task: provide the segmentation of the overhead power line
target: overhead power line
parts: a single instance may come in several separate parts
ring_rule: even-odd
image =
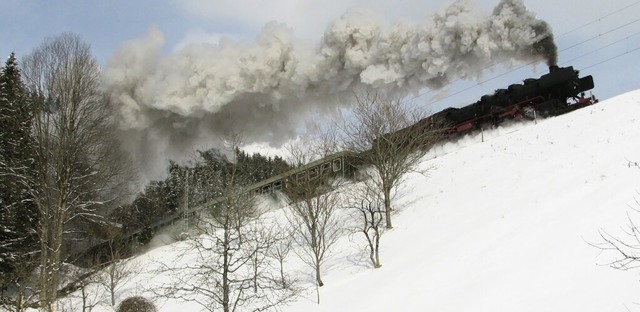
[[[593,24],[616,14],[622,12],[631,7],[640,4],[640,0],[636,2],[628,5],[603,16],[602,16],[597,19],[588,22],[573,29],[563,33],[556,38],[558,38],[562,37],[571,33],[577,30],[582,29],[585,27]]]
[[[600,51],[617,44],[621,42],[626,41],[630,38],[640,34],[640,32],[636,32],[636,33],[608,44],[600,47],[596,49],[583,54],[563,62],[563,65],[567,64],[584,57],[592,54],[596,52]]]
[[[487,79],[478,82],[473,85],[443,97],[435,100],[425,105],[430,106],[467,91],[488,82],[507,75],[535,63],[535,61],[518,66],[505,72]],[[640,18],[636,19],[614,27],[561,50],[558,52],[563,52],[571,49],[598,38],[638,22]],[[557,38],[562,37],[577,30],[598,22],[604,19],[624,11],[631,7],[640,4],[640,0],[614,11],[561,34]],[[639,32],[633,34],[602,47],[597,48],[563,63],[564,64],[594,53],[603,49],[614,45],[630,38],[638,34]],[[585,70],[613,60],[636,51],[640,49],[640,47],[638,47],[582,68],[579,70]],[[438,91],[434,89],[430,89],[410,98],[406,99],[406,101],[411,101],[430,93]],[[449,83],[451,84],[455,83],[463,79],[458,78]],[[497,64],[498,65],[504,63],[504,61]],[[485,69],[489,69],[488,65]]]
[[[602,36],[623,28],[633,24],[639,21],[640,21],[640,18],[639,18],[632,21],[619,26],[613,28],[597,35],[570,46],[559,51],[560,52],[562,52],[573,48],[581,45],[588,42],[596,39]]]
[[[632,49],[609,58],[582,68],[581,70],[585,70],[599,65],[605,63],[623,56],[634,52],[640,50],[640,47],[635,47],[637,48]]]

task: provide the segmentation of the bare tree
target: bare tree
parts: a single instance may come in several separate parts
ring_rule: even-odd
[[[129,178],[125,160],[115,136],[115,126],[109,104],[100,91],[100,68],[90,52],[90,47],[77,36],[69,33],[65,33],[55,38],[48,39],[23,60],[23,73],[27,90],[37,96],[39,108],[33,122],[33,133],[35,137],[35,178],[27,184],[36,204],[39,216],[38,232],[40,243],[40,277],[41,301],[49,311],[53,311],[53,304],[56,300],[63,249],[63,236],[72,222],[90,222],[100,218],[98,208],[104,207],[118,199],[125,182]]]
[[[172,268],[166,268],[173,272],[175,283],[165,288],[164,295],[196,302],[209,311],[221,310],[226,312],[244,310],[262,311],[273,309],[293,298],[296,294],[292,288],[281,288],[279,282],[271,276],[272,268],[268,260],[269,250],[275,242],[276,236],[274,232],[260,222],[260,212],[253,196],[237,181],[237,164],[230,168],[231,172],[218,175],[229,177],[224,182],[226,187],[222,196],[207,203],[206,214],[202,216],[196,230],[201,234],[190,241],[198,256],[194,261],[177,271]],[[233,151],[239,145],[234,142],[229,150]],[[207,298],[204,301],[198,298]]]
[[[434,123],[426,117],[426,113],[419,110],[410,108],[400,97],[389,96],[376,92],[362,92],[355,95],[356,103],[351,117],[340,127],[341,149],[353,152],[361,163],[370,165],[376,173],[367,175],[374,182],[373,186],[383,195],[384,202],[386,229],[392,229],[391,215],[392,211],[391,202],[392,190],[400,184],[404,175],[415,170],[423,157],[431,146],[440,139],[442,133],[441,129],[437,129]]]
[[[328,259],[328,255],[332,247],[343,233],[342,223],[338,217],[337,211],[340,207],[339,204],[340,198],[338,192],[332,191],[313,195],[303,191],[292,202],[290,206],[293,226],[296,231],[295,239],[301,247],[302,251],[299,255],[302,260],[314,270],[314,274],[317,286],[324,286],[321,276],[321,269],[324,262]]]
[[[640,229],[629,212],[627,214],[628,224],[623,229],[623,234],[621,238],[604,230],[600,230],[600,235],[603,241],[599,243],[590,243],[591,245],[604,251],[612,251],[618,254],[619,258],[610,262],[609,265],[613,268],[621,270],[627,270],[640,268]],[[635,207],[632,207],[632,212],[640,213],[640,202],[637,198],[635,202]],[[628,160],[628,168],[640,168],[637,162]]]
[[[630,214],[627,214],[628,223],[623,230],[624,234],[620,237],[603,230],[600,230],[600,235],[603,241],[600,243],[590,244],[604,251],[614,251],[619,257],[608,264],[613,268],[621,270],[627,270],[640,268],[640,229],[634,221]],[[634,209],[634,213],[640,213],[640,210]],[[636,201],[636,205],[640,207],[640,202]]]
[[[90,312],[104,301],[105,297],[105,293],[102,291],[96,291],[91,287],[99,285],[102,280],[99,270],[101,269],[99,256],[95,259],[93,259],[89,265],[90,268],[86,271],[82,272],[82,271],[77,272],[76,276],[70,276],[74,281],[74,287],[70,287],[69,291],[73,291],[70,296],[66,296],[70,302],[69,304],[73,306],[73,301],[70,297],[80,297],[81,303],[81,312]],[[78,288],[80,293],[79,296],[77,294]],[[65,297],[64,295],[59,297]],[[58,303],[60,303],[59,299]]]
[[[291,280],[285,273],[285,262],[293,248],[294,238],[293,239],[294,234],[292,231],[285,229],[288,228],[278,224],[275,227],[279,234],[277,235],[275,244],[270,248],[269,256],[276,260],[280,277],[279,280],[282,287],[284,289],[290,288],[295,281]]]
[[[103,298],[103,293],[97,292],[92,293],[86,288],[92,283],[89,281],[83,281],[81,287],[81,292],[82,308],[82,312],[90,312],[100,303]]]
[[[139,271],[139,269],[132,262],[127,259],[125,259],[123,250],[125,247],[122,242],[113,239],[108,242],[108,248],[106,256],[107,262],[102,271],[97,281],[106,289],[110,297],[110,302],[112,306],[116,307],[116,292],[126,281]]]
[[[286,191],[290,202],[290,221],[294,230],[294,239],[301,248],[296,251],[301,260],[313,269],[316,286],[320,287],[324,285],[321,276],[322,266],[328,258],[331,248],[343,234],[343,222],[339,219],[338,212],[341,202],[340,193],[335,190],[344,182],[339,179],[333,179],[330,174],[323,174],[319,168],[307,168],[303,165],[300,172],[288,183]],[[322,150],[322,147],[329,146],[322,137],[317,145],[306,142],[302,145],[297,145],[289,147],[291,162],[298,165],[307,163],[313,159],[313,155],[325,156],[329,150]],[[320,299],[318,291],[318,304]]]
[[[370,180],[366,180],[351,188],[348,197],[348,207],[353,211],[353,219],[357,220],[353,230],[357,233],[362,233],[367,243],[367,248],[370,260],[374,268],[378,268],[382,266],[379,255],[380,243],[381,238],[385,230],[383,224],[385,213],[383,201],[379,192],[375,192],[376,188],[369,184],[374,183]]]

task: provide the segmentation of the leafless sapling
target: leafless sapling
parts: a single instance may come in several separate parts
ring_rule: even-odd
[[[334,179],[330,176],[310,174],[302,171],[302,180],[298,177],[287,186],[286,191],[290,201],[289,212],[289,217],[294,233],[293,237],[300,248],[296,249],[301,260],[314,270],[314,277],[316,286],[321,288],[324,284],[321,272],[323,265],[327,259],[333,246],[344,233],[343,221],[339,217],[339,212],[341,208],[342,198],[340,192],[336,191],[341,185],[343,181],[339,179]],[[315,149],[316,145],[306,143],[305,147],[289,148],[294,164],[302,164],[313,159],[310,155],[316,150],[315,155],[323,156],[323,151]]]
[[[350,190],[347,205],[352,211],[353,219],[356,220],[352,228],[355,232],[363,235],[367,243],[367,249],[370,260],[374,268],[378,268],[382,266],[379,253],[380,249],[380,240],[385,230],[384,225],[384,206],[383,201],[376,187],[371,185],[373,181],[365,180],[353,186]]]
[[[293,248],[294,239],[293,237],[294,233],[289,229],[289,226],[284,226],[278,223],[275,227],[278,232],[275,243],[270,249],[269,253],[270,257],[274,259],[277,263],[279,274],[279,280],[283,290],[293,286],[294,280],[291,280],[289,276],[285,272],[285,261],[289,256]]]
[[[139,268],[131,260],[125,258],[124,248],[128,248],[116,239],[109,241],[107,245],[106,264],[100,273],[98,281],[108,292],[111,306],[116,307],[116,292],[122,287],[125,282],[139,272]]]

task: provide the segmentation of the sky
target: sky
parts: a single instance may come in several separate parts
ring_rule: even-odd
[[[284,312],[311,311],[445,311],[449,312],[540,311],[639,311],[640,293],[639,268],[618,271],[607,265],[621,257],[617,252],[596,248],[604,242],[601,233],[637,245],[625,232],[630,221],[640,225],[638,167],[628,165],[640,158],[640,117],[640,91],[634,91],[567,114],[543,120],[507,124],[482,134],[477,132],[433,148],[418,167],[428,174],[410,173],[392,201],[394,229],[383,234],[380,245],[382,268],[372,269],[365,247],[366,241],[361,233],[344,234],[331,249],[321,271],[325,285],[320,288],[320,304],[317,303],[312,269],[299,260],[297,254],[304,254],[296,244],[285,262],[285,272],[305,290],[297,300],[280,310]],[[202,263],[210,266],[212,259],[190,247],[190,239],[155,248],[129,262],[137,273],[126,280],[116,292],[116,303],[135,294],[152,299],[161,311],[207,311],[196,303],[164,299],[158,295],[177,275],[190,280],[190,269]],[[265,220],[277,220],[283,228],[287,229],[286,205],[279,205],[268,198],[262,203],[275,209],[264,215],[259,224],[271,228],[274,224]],[[91,300],[103,299],[93,311],[113,311],[106,301],[108,295],[95,284],[88,291]],[[81,299],[79,291],[59,302],[80,309]],[[356,218],[341,208],[339,212],[345,228]],[[357,185],[349,184],[338,191],[348,199]],[[154,239],[158,242],[171,235],[159,235]],[[625,251],[638,256],[637,249]],[[196,295],[201,302],[206,302],[206,297]],[[201,285],[214,285],[213,280]],[[277,262],[271,270],[278,270]]]
[[[371,11],[389,24],[405,20],[417,22],[427,20],[432,14],[453,2],[452,0],[438,0],[426,1],[408,0],[396,1],[320,0],[301,1],[297,0],[271,1],[248,0],[234,1],[179,0],[101,1],[0,0],[0,54],[4,59],[12,50],[20,57],[26,55],[46,38],[69,31],[75,33],[92,46],[94,54],[101,64],[105,65],[114,52],[126,41],[143,37],[150,27],[156,27],[165,35],[164,51],[168,53],[179,49],[189,42],[215,42],[223,35],[252,43],[263,26],[270,21],[281,22],[292,28],[296,37],[313,44],[318,42],[329,24],[349,10],[355,8],[363,8]],[[553,29],[560,52],[559,57],[560,63],[566,62],[595,76],[598,94],[604,98],[640,87],[640,78],[629,71],[637,62],[640,44],[640,22],[636,22],[640,7],[635,0],[595,1],[566,0],[560,1],[547,0],[525,1],[525,5],[541,19],[547,21]],[[479,10],[489,12],[498,1],[474,1]],[[491,88],[478,87],[466,92],[474,99],[476,95],[490,92]],[[522,80],[535,71],[529,70],[514,75],[512,81]],[[623,40],[600,51],[595,50],[618,41]],[[574,61],[569,60],[587,53],[591,54]],[[564,51],[568,48],[586,40],[590,41]],[[608,59],[627,52],[629,53],[609,61]],[[451,93],[459,91],[454,86]],[[589,23],[585,28],[575,29]],[[485,79],[494,77],[489,73]],[[543,66],[538,71],[545,71]]]
[[[547,65],[541,61],[531,62],[525,57],[517,59],[506,57],[468,60],[447,54],[447,45],[453,48],[465,42],[444,38],[434,58],[429,55],[421,73],[385,71],[375,66],[359,75],[359,62],[366,62],[370,56],[355,47],[350,55],[356,73],[335,70],[330,67],[337,59],[330,56],[343,47],[346,31],[356,21],[398,34],[411,27],[430,29],[435,15],[454,5],[452,0],[416,1],[313,0],[309,1],[205,1],[150,0],[134,1],[64,1],[0,0],[0,56],[15,52],[19,58],[28,54],[48,37],[54,37],[64,32],[73,32],[92,46],[93,53],[104,70],[106,85],[119,106],[119,116],[125,145],[148,179],[159,178],[165,170],[168,159],[185,161],[194,149],[220,145],[213,136],[231,132],[243,132],[248,143],[261,143],[277,148],[301,133],[312,131],[319,126],[316,116],[340,118],[339,110],[347,100],[354,79],[367,80],[368,85],[383,85],[398,77],[412,90],[407,99],[428,111],[435,112],[450,106],[458,107],[473,103],[483,95],[547,72]],[[523,0],[524,5],[535,18],[546,22],[555,36],[559,66],[572,65],[584,75],[593,75],[596,87],[593,92],[596,97],[605,99],[640,87],[640,77],[637,73],[640,42],[640,0],[586,1]],[[461,28],[489,16],[500,1],[468,1],[473,14],[462,15]],[[415,50],[390,52],[388,58],[401,67],[421,59],[424,46],[414,40]],[[367,37],[373,28],[361,28],[361,37]],[[447,74],[443,84],[438,78],[439,74]],[[392,47],[395,40],[381,41]],[[404,81],[408,77],[419,77],[412,82]],[[284,74],[276,72],[281,62]],[[456,67],[457,72],[440,71]]]

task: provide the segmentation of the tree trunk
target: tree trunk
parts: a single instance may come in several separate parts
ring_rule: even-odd
[[[257,256],[258,258],[258,253],[256,253],[253,258],[252,260],[253,262],[253,287],[254,293],[258,294],[257,293],[258,291],[258,285],[257,287],[258,279],[258,261]]]
[[[284,272],[283,262],[284,261],[280,260],[280,274],[281,278],[282,288],[285,289],[287,288]]]
[[[225,224],[224,230],[223,252],[223,256],[222,289],[223,293],[222,300],[223,312],[230,312],[230,297],[229,274],[230,250],[229,231],[228,224]]]
[[[88,310],[87,299],[88,295],[86,291],[86,285],[83,285],[81,290],[82,298],[83,307],[82,310],[83,312],[87,312]]]
[[[386,185],[383,187],[385,211],[385,215],[386,227],[387,229],[391,229],[393,228],[391,218],[391,201],[390,199],[391,187],[390,187]]]
[[[375,269],[376,267],[377,269],[378,265],[376,258],[376,250],[371,245],[370,255],[370,259]]]
[[[116,286],[114,282],[113,281],[113,275],[112,275],[111,280],[110,291],[111,301],[111,305],[115,307],[115,302],[116,304],[115,297],[115,290]],[[115,266],[115,263],[111,265],[114,266]],[[113,271],[116,268],[112,268]],[[115,273],[113,272],[110,273],[113,274]]]
[[[57,211],[52,212],[48,215],[42,215],[44,226],[40,231],[43,236],[41,249],[44,253],[41,257],[40,278],[40,283],[41,299],[47,311],[54,312],[54,304],[57,298],[57,291],[60,267],[60,250],[62,242],[62,225],[60,221],[62,212],[58,211],[67,207],[60,205]],[[49,211],[57,209],[50,207],[45,207]]]
[[[320,265],[316,265],[316,277],[317,285],[320,287],[322,287],[324,284],[321,279],[320,270]]]
[[[381,266],[381,264],[379,254],[379,248],[380,234],[378,230],[376,228],[376,232],[374,237],[375,241],[375,255],[374,268],[380,268]]]

